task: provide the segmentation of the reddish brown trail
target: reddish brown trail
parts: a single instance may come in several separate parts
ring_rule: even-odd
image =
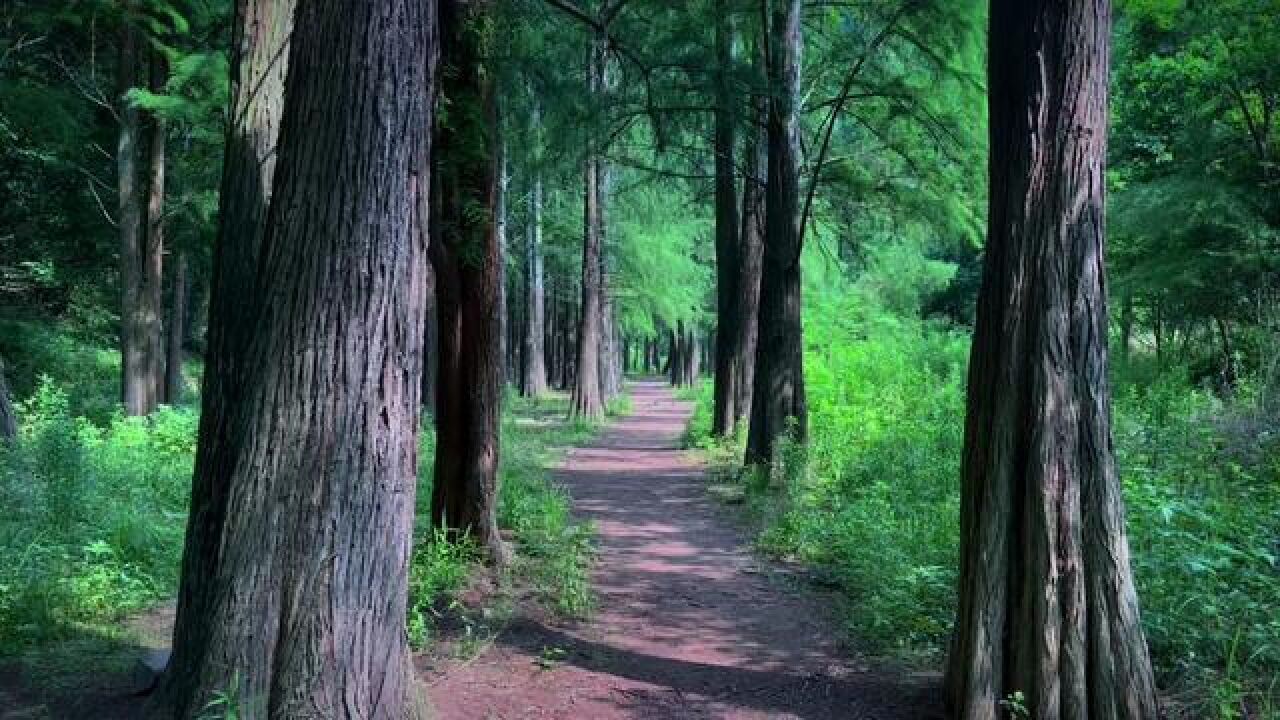
[[[599,553],[594,579],[600,607],[588,622],[561,624],[523,612],[477,658],[433,661],[426,675],[428,698],[438,720],[553,718],[601,720],[626,719],[779,718],[875,720],[940,718],[934,682],[880,669],[842,644],[829,599],[753,557],[743,534],[707,494],[703,466],[679,446],[692,406],[675,400],[665,384],[646,382],[631,385],[634,413],[608,427],[591,447],[572,450],[555,477],[572,495],[576,514],[596,525]]]

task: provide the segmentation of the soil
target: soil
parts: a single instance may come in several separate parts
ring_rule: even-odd
[[[942,718],[936,675],[910,675],[886,669],[847,646],[831,610],[836,600],[795,580],[793,573],[761,561],[745,542],[744,534],[708,494],[704,467],[679,444],[693,406],[676,400],[664,383],[647,382],[631,385],[634,413],[610,426],[590,447],[572,450],[554,476],[572,495],[576,515],[596,525],[599,556],[593,578],[600,605],[587,623],[560,623],[531,608],[519,610],[511,622],[479,655],[460,660],[439,656],[423,660],[428,700],[438,720],[590,719],[730,719],[781,718],[871,720]]]

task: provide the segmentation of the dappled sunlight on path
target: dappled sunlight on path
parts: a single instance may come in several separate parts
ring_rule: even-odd
[[[465,662],[443,661],[426,672],[430,702],[440,720],[472,718],[774,718],[925,719],[939,716],[934,686],[873,667],[840,643],[840,633],[823,597],[782,580],[753,556],[744,539],[707,496],[702,466],[678,446],[692,407],[675,399],[663,383],[636,383],[631,388],[635,411],[603,432],[592,447],[573,450],[555,476],[572,494],[577,515],[596,524],[599,556],[593,577],[600,607],[589,623],[559,625],[534,613],[521,613],[481,656]]]

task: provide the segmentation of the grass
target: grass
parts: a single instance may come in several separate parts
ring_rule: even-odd
[[[0,451],[0,595],[0,659],[14,659],[29,677],[46,690],[103,667],[128,668],[121,652],[132,640],[124,619],[173,598],[176,590],[198,421],[196,408],[164,408],[149,419],[126,419],[117,412],[101,424],[77,414],[73,397],[93,394],[67,390],[46,377],[19,407],[22,424],[20,440]],[[508,398],[503,419],[499,523],[517,548],[516,565],[498,581],[507,589],[524,588],[537,601],[563,616],[586,616],[595,605],[588,574],[593,557],[592,528],[571,518],[569,496],[551,481],[547,469],[563,448],[586,443],[599,428],[589,423],[566,421],[568,398],[557,393],[540,399]],[[408,633],[415,647],[426,647],[435,635],[437,622],[479,572],[478,553],[469,541],[452,541],[429,527],[430,470],[434,447],[432,432],[422,433],[417,541],[411,564]],[[501,607],[481,609],[488,623],[501,621]],[[611,404],[611,412],[626,412],[630,402],[624,398]]]
[[[743,508],[759,529],[757,543],[762,552],[810,564],[840,588],[848,631],[875,652],[936,666],[944,651],[954,614],[958,539],[958,488],[968,336],[945,327],[889,318],[846,329],[824,319],[842,317],[830,307],[806,327],[806,337],[823,337],[822,345],[808,347],[806,371],[811,418],[809,447],[785,446],[772,479],[734,472],[741,457],[742,437],[724,443],[710,440],[711,387],[702,385],[687,438],[690,445],[706,448],[725,469],[719,482],[735,484],[736,493],[718,490]],[[1247,385],[1229,402],[1190,387],[1178,372],[1139,376],[1135,368],[1116,372],[1115,439],[1127,505],[1129,534],[1147,637],[1161,686],[1187,718],[1280,718],[1280,439],[1274,432],[1280,418],[1259,389]]]

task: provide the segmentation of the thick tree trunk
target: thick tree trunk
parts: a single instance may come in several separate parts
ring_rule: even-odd
[[[480,31],[492,9],[488,1],[442,0],[440,7],[442,60],[440,92],[451,101],[449,119],[437,127],[436,180],[439,234],[432,239],[431,258],[436,274],[440,353],[436,424],[437,439],[432,502],[433,524],[473,536],[494,564],[505,565],[511,558],[497,526],[499,436],[502,391],[501,318],[501,280],[498,224],[501,166],[497,100],[491,71],[484,68]]]
[[[1010,693],[1021,692],[1032,719],[1154,720],[1159,714],[1130,566],[1121,490],[1113,459],[1107,369],[1107,314],[1103,259],[1110,1],[1106,0],[996,0],[990,9],[990,222],[971,363],[962,479],[960,601],[948,667],[948,698],[958,719],[993,720],[1007,716],[1000,704]]]
[[[599,153],[597,132],[592,130],[588,139],[588,153],[584,173],[584,235],[582,269],[581,306],[571,407],[571,416],[589,419],[601,419],[604,415],[600,366],[600,350],[603,328],[602,305],[602,209],[601,205],[604,168]],[[588,92],[595,99],[603,93],[606,40],[597,33],[592,39],[588,54],[587,72]]]
[[[547,373],[544,347],[545,317],[544,264],[541,247],[542,241],[541,215],[542,209],[542,180],[540,171],[535,170],[529,200],[527,226],[525,238],[525,265],[526,269],[525,288],[525,321],[524,325],[521,387],[523,395],[536,397],[547,393]],[[535,105],[534,114],[536,128],[538,111]]]
[[[807,434],[807,408],[804,389],[800,259],[798,154],[799,150],[799,100],[802,0],[774,0],[770,19],[768,76],[771,90],[767,127],[768,139],[768,168],[766,202],[766,218],[758,324],[759,334],[746,464],[771,464],[779,437],[789,431],[802,442]]]
[[[218,236],[214,248],[198,444],[178,596],[172,667],[162,680],[157,704],[171,707],[178,718],[198,714],[212,692],[226,689],[231,676],[210,665],[222,658],[238,658],[228,628],[214,628],[219,613],[242,612],[247,626],[263,625],[252,617],[263,608],[225,607],[233,600],[222,583],[210,579],[229,578],[242,570],[243,556],[225,554],[223,544],[242,509],[232,510],[233,484],[228,480],[235,463],[227,454],[251,441],[239,416],[246,382],[245,371],[252,367],[245,355],[258,315],[256,292],[259,256],[276,162],[276,145],[280,130],[289,39],[293,26],[294,0],[237,0],[232,28],[230,100],[220,196]],[[254,682],[260,685],[265,666],[253,666]],[[254,657],[265,655],[265,648],[257,649]]]
[[[715,175],[715,238],[717,293],[717,315],[714,366],[714,394],[712,432],[713,436],[726,437],[733,433],[740,412],[736,406],[740,395],[738,384],[741,378],[741,292],[737,283],[741,279],[738,200],[735,175],[735,127],[734,96],[730,84],[735,40],[731,17],[726,6],[728,0],[715,0],[716,22],[717,94],[714,137]]]
[[[185,251],[175,253],[172,271],[172,281],[171,285],[163,400],[165,404],[172,406],[181,404],[185,382],[183,374],[183,367],[185,359],[184,346],[189,295],[187,258]]]
[[[124,99],[124,94],[137,84],[140,64],[137,33],[129,16],[132,4],[126,2],[119,51],[119,72],[117,91],[120,98],[116,162],[117,168],[118,224],[120,247],[122,401],[127,415],[140,416],[150,412],[150,390],[155,384],[147,345],[149,328],[145,318],[145,302],[143,280],[143,252],[145,240],[143,189],[139,179],[141,123],[139,110],[130,102]]]
[[[429,64],[434,13],[430,2],[369,5],[361,0],[336,0],[323,4],[302,4],[296,17],[272,205],[264,231],[249,328],[244,332],[236,407],[228,409],[227,436],[201,434],[197,475],[215,479],[225,520],[205,556],[186,558],[174,658],[165,695],[180,718],[198,717],[215,691],[237,688],[244,718],[345,718],[401,720],[409,715],[413,675],[404,628],[415,496],[426,247],[413,222],[418,186],[426,180],[431,87]],[[198,494],[191,512],[198,517],[211,512]]]
[[[742,190],[742,206],[738,269],[740,273],[737,282],[739,307],[738,312],[739,323],[737,344],[739,353],[737,388],[738,397],[734,405],[735,415],[734,421],[735,427],[748,418],[752,406],[755,375],[765,220],[765,184],[763,180],[768,160],[768,147],[764,129],[767,122],[767,108],[762,100],[757,111],[759,128],[752,136],[747,152],[747,168]]]
[[[0,441],[10,442],[16,438],[19,428],[16,414],[13,408],[11,394],[6,379],[4,362],[0,358]]]

